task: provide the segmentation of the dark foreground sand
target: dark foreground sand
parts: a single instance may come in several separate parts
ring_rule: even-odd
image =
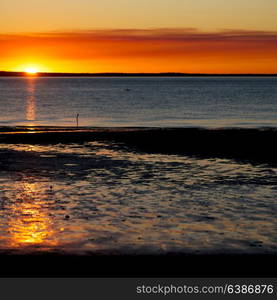
[[[11,255],[0,255],[0,261],[1,265],[0,274],[1,277],[84,277],[100,277],[104,278],[117,277],[122,278],[131,277],[135,278],[144,277],[168,278],[169,277],[177,278],[194,277],[202,278],[206,277],[221,278],[226,277],[231,278],[254,277],[261,278],[276,277],[276,266],[277,255],[212,255],[214,254],[206,255],[160,255],[150,256],[142,255],[138,256],[124,255],[102,255],[80,256],[59,255],[46,253],[38,255],[19,256]]]
[[[182,128],[93,128],[47,127],[2,127],[0,130],[0,143],[46,144],[65,143],[78,143],[96,140],[103,141],[108,140],[122,143],[129,147],[133,147],[137,150],[145,152],[171,154],[182,154],[206,157],[235,158],[254,162],[277,163],[277,146],[275,142],[277,139],[277,128],[242,129],[242,128],[224,129]]]

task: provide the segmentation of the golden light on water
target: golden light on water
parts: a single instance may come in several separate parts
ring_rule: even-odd
[[[45,216],[38,209],[30,204],[26,203],[19,207],[16,212],[20,217],[15,220],[10,229],[12,233],[12,244],[19,246],[23,244],[27,245],[28,244],[42,244],[49,234],[47,218],[46,220]]]
[[[27,91],[26,108],[26,120],[30,121],[34,121],[36,118],[36,107],[35,88],[35,79],[29,78],[31,79],[28,79]],[[30,125],[32,125],[31,123]]]
[[[50,238],[54,235],[54,231],[51,220],[47,213],[43,208],[39,202],[43,196],[40,191],[40,187],[37,183],[23,182],[21,188],[17,195],[22,201],[18,201],[13,205],[10,208],[14,217],[9,221],[10,246],[14,248],[19,248],[31,246],[40,246],[44,248],[52,246],[54,242]]]

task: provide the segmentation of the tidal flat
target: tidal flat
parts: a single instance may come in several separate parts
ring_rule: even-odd
[[[67,130],[60,128],[34,128],[26,132],[26,128],[2,128],[0,150],[0,254],[23,254],[46,253],[77,255],[107,254],[111,255],[124,254],[134,255],[183,254],[277,254],[277,223],[276,219],[277,177],[277,166],[273,155],[274,149],[255,147],[245,147],[243,152],[236,152],[245,139],[240,137],[241,130],[220,130],[186,129],[182,130],[134,129],[90,129]],[[246,134],[253,143],[259,139],[266,141],[276,134],[276,130],[263,130],[250,131]],[[222,138],[235,136],[237,141],[226,153],[222,147]],[[193,149],[201,146],[198,138],[201,134],[203,144],[200,152],[193,153]],[[213,139],[213,146],[208,145],[204,148],[205,134],[209,140]],[[222,152],[203,151],[210,147],[218,148]],[[169,144],[166,136],[174,137]],[[188,151],[177,151],[187,147]],[[265,155],[266,151],[272,155]]]

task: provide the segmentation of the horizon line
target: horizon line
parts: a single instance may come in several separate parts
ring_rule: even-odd
[[[196,73],[174,72],[38,72],[35,74],[28,74],[24,71],[0,71],[0,77],[8,76],[19,77],[28,77],[55,76],[73,76],[71,77],[78,76],[117,76],[156,76],[277,76],[277,73]]]

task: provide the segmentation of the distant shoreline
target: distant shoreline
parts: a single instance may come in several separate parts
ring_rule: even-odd
[[[34,75],[28,75],[24,72],[18,72],[0,71],[0,77],[24,77],[28,76],[33,77],[277,77],[277,74],[251,74],[246,73],[238,74],[234,73],[228,74],[223,74],[217,73],[219,74],[201,73],[183,73],[173,72],[151,73],[115,73],[111,72],[111,73],[107,72],[103,73],[66,73],[56,72],[58,73],[50,72],[39,72]]]

